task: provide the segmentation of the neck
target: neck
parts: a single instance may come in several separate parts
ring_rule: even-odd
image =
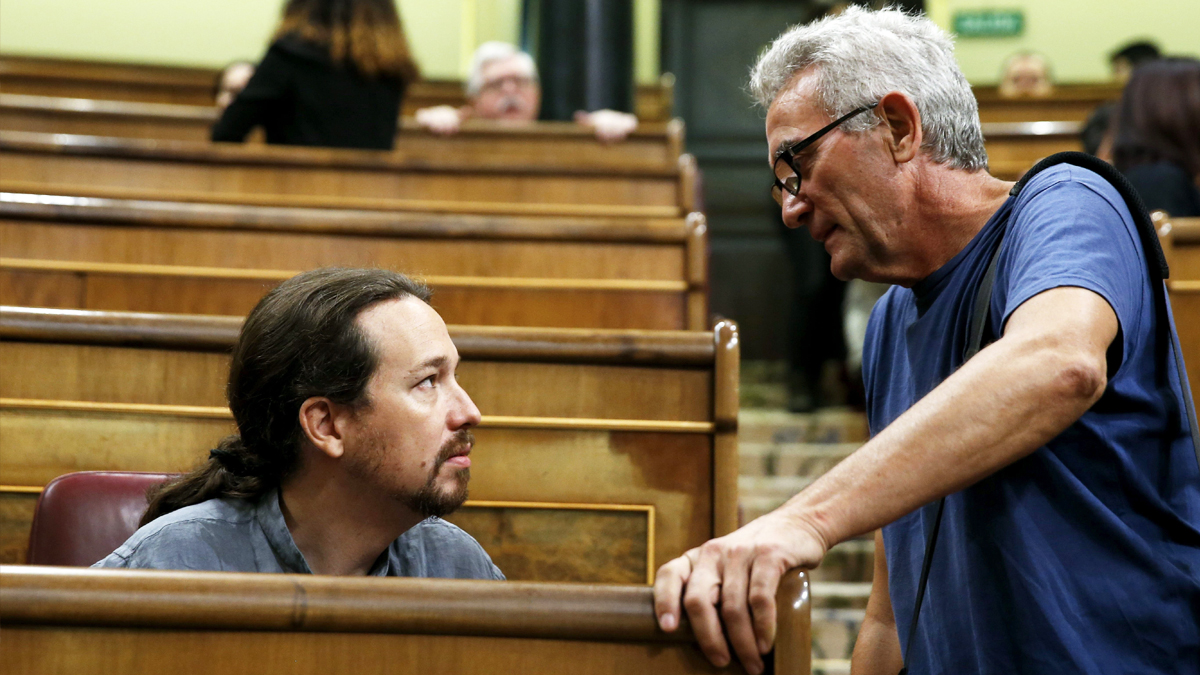
[[[314,451],[307,454],[300,468],[282,484],[280,492],[281,509],[292,538],[314,574],[333,575],[367,575],[380,556],[395,539],[421,521],[422,517],[344,473],[335,461]]]
[[[970,173],[931,164],[917,182],[912,212],[916,231],[910,233],[915,253],[903,278],[894,282],[906,287],[910,287],[939,269],[965,248],[1006,200],[1013,183],[996,179],[985,171]]]

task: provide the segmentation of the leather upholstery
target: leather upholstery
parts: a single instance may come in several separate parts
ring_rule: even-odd
[[[146,493],[149,488],[172,478],[173,474],[132,472],[78,472],[57,477],[47,485],[38,500],[33,520],[26,563],[42,565],[89,566],[108,555],[137,530],[139,521],[147,508]]]

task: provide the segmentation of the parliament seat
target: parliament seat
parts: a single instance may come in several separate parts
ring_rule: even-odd
[[[0,237],[7,243],[0,264],[0,304],[83,309],[245,315],[266,290],[297,271],[332,265],[385,267],[425,278],[437,291],[434,304],[452,324],[696,330],[707,329],[707,237],[703,214],[694,213],[685,218],[648,218],[475,215],[335,209],[285,208],[136,200],[104,199],[64,195],[0,193]]]
[[[683,151],[683,124],[679,119],[664,123],[644,123],[621,143],[600,143],[590,128],[570,122],[535,122],[522,126],[483,120],[467,120],[458,134],[448,136],[433,134],[409,118],[403,118],[393,154],[408,161],[434,161],[448,156],[466,158],[482,164],[561,166],[565,164],[614,167],[672,168]],[[218,113],[216,107],[35,96],[0,92],[0,130],[149,139],[207,142]]]
[[[183,670],[200,675],[324,675],[337,672],[520,675],[586,675],[743,673],[738,663],[718,670],[701,655],[686,619],[671,635],[657,629],[649,587],[577,585],[433,579],[355,578],[302,575],[109,570],[0,566],[0,640],[5,645],[0,674],[32,673],[156,675]],[[784,576],[776,597],[778,626],[775,651],[766,658],[777,675],[806,675],[812,671],[810,588],[806,573],[795,569]]]
[[[977,101],[981,121],[985,123],[995,122],[1012,123],[1016,122],[1059,121],[1081,122],[1087,120],[1093,111],[1102,104],[1121,99],[1121,87],[1114,84],[1067,84],[1056,86],[1052,94],[1044,97],[1028,97],[1006,98],[1000,95],[996,86],[974,86],[973,90]]]
[[[133,189],[165,199],[173,192],[191,192],[252,204],[287,196],[364,199],[387,208],[418,201],[427,210],[470,212],[470,206],[505,204],[528,207],[515,212],[619,213],[626,215],[680,217],[695,209],[695,159],[685,153],[672,168],[609,168],[576,163],[535,166],[511,166],[459,157],[407,161],[391,152],[259,145],[197,143],[9,131],[0,131],[0,161],[5,165],[4,191],[74,192],[82,188]],[[37,189],[18,189],[17,184]]]
[[[137,64],[26,56],[0,55],[0,90],[13,94],[206,106],[212,106],[217,69]],[[436,105],[462,106],[465,102],[463,84],[457,81],[435,80],[417,80],[407,88],[402,104],[403,115],[411,116],[420,108]],[[674,80],[668,74],[655,83],[638,85],[635,94],[635,112],[642,121],[663,122],[671,118]]]
[[[449,331],[463,358],[458,378],[484,414],[473,456],[471,500],[449,519],[473,534],[512,579],[647,584],[659,564],[737,526],[737,475],[738,343],[735,325],[724,322],[711,331],[608,331],[451,326]],[[234,426],[224,398],[229,351],[240,327],[240,318],[7,308],[0,309],[0,356],[6,371],[0,382],[0,432],[5,442],[0,458],[0,562],[23,561],[36,493],[58,475],[86,470],[174,472],[189,470]]]
[[[26,563],[34,565],[71,566],[86,567],[104,558],[135,532],[147,506],[146,491],[170,479],[171,474],[134,472],[79,472],[59,476],[46,485],[38,498],[32,521]]]
[[[1013,181],[1017,180],[1040,159],[1062,151],[1082,151],[1081,131],[1082,123],[1074,121],[1042,121],[1020,122],[983,122],[982,126],[990,173],[1000,179]]]
[[[1194,400],[1200,401],[1200,218],[1173,218],[1161,211],[1155,211],[1151,216],[1159,232],[1159,238],[1170,267],[1171,276],[1167,283],[1173,315],[1185,361]]]

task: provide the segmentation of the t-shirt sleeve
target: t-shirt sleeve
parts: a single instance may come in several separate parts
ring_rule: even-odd
[[[1119,350],[1109,349],[1110,376],[1119,368],[1125,354],[1130,354],[1140,333],[1148,280],[1147,265],[1128,209],[1114,188],[1093,173],[1071,167],[1054,173],[1057,178],[1047,185],[1035,178],[1026,189],[1039,188],[1017,212],[1009,226],[998,271],[997,288],[1003,290],[1003,297],[994,298],[1000,303],[1000,325],[1004,326],[1012,313],[1029,299],[1045,291],[1060,287],[1079,287],[1092,291],[1104,298],[1116,315],[1120,325]]]

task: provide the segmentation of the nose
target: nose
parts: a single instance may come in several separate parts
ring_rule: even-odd
[[[785,225],[790,228],[794,229],[803,227],[803,218],[813,210],[812,203],[807,199],[802,184],[799,193],[796,197],[785,191],[782,196],[781,216]]]
[[[456,383],[457,392],[456,399],[452,407],[448,422],[452,430],[464,429],[477,426],[481,420],[481,413],[465,390]]]

